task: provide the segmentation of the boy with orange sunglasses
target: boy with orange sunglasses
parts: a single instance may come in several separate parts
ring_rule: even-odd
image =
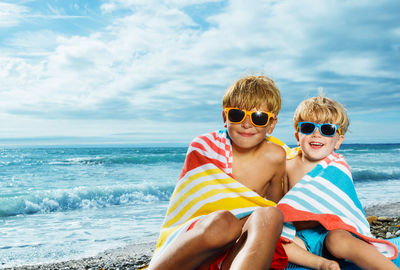
[[[171,198],[170,202],[154,255],[150,264],[151,269],[283,269],[287,263],[287,257],[279,240],[283,222],[283,217],[280,211],[274,207],[283,195],[282,182],[285,170],[286,154],[281,142],[267,135],[272,133],[277,122],[277,116],[281,107],[280,93],[273,81],[264,76],[246,76],[228,88],[223,98],[223,119],[227,129],[202,135],[194,139],[189,147],[182,172]]]
[[[303,101],[296,110],[294,117],[295,136],[301,149],[296,157],[287,161],[287,172],[285,184],[285,195],[277,206],[284,213],[285,221],[282,236],[292,241],[284,245],[290,262],[314,269],[340,269],[339,261],[342,266],[350,261],[363,269],[399,269],[388,258],[395,258],[398,252],[396,247],[387,241],[373,238],[370,232],[370,228],[354,187],[350,169],[343,156],[335,152],[341,145],[349,125],[349,120],[344,107],[339,103],[321,95]]]

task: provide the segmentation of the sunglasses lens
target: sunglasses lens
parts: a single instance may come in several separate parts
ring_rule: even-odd
[[[314,129],[315,129],[315,125],[312,123],[302,123],[300,126],[300,132],[304,134],[309,134],[313,133]]]
[[[320,130],[321,134],[325,135],[326,136],[332,136],[334,135],[336,131],[336,127],[333,125],[327,124],[323,124],[322,126],[321,124]]]
[[[241,122],[245,116],[245,112],[241,110],[237,109],[230,109],[228,113],[228,117],[229,121],[234,123]]]
[[[263,112],[258,111],[251,114],[251,118],[253,123],[258,126],[265,126],[268,122],[269,118],[268,114],[267,114]]]

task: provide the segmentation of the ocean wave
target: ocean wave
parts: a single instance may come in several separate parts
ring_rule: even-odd
[[[398,168],[388,168],[384,170],[375,168],[371,168],[373,169],[353,169],[352,172],[354,181],[383,181],[396,179],[400,179],[400,169]]]
[[[151,204],[157,201],[168,201],[173,190],[174,186],[170,185],[158,186],[147,184],[142,185],[109,187],[78,187],[72,189],[37,191],[33,194],[29,194],[14,196],[0,198],[0,217],[5,217],[21,215],[30,215],[38,213],[47,213],[64,211],[68,211],[87,208],[103,208],[118,205],[128,205]]]
[[[128,164],[151,164],[168,163],[172,163],[176,162],[183,163],[185,158],[185,154],[154,154],[152,155],[148,154],[146,155],[136,155],[122,157],[120,156],[113,156],[109,157],[107,156],[85,157],[79,157],[69,158],[61,160],[55,160],[49,161],[49,165],[105,165]]]

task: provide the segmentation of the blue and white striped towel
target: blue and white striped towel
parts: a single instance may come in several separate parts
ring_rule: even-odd
[[[282,199],[277,206],[283,213],[285,217],[285,221],[282,236],[285,239],[290,241],[294,239],[296,232],[292,222],[299,221],[317,221],[328,230],[340,229],[348,231],[354,234],[373,245],[383,254],[391,260],[395,259],[398,255],[398,251],[397,247],[388,241],[380,239],[375,239],[370,232],[370,227],[355,190],[350,169],[343,156],[336,153],[332,153],[317,164],[318,165],[299,181]]]

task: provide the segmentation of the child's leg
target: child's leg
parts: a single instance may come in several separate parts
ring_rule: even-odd
[[[376,248],[364,241],[355,237],[350,233],[346,231],[342,230],[334,230],[329,232],[326,238],[325,243],[327,249],[333,256],[341,259],[345,259],[349,260],[357,265],[363,269],[381,269],[383,270],[396,269],[398,270],[399,268],[383,255],[375,249]]]
[[[265,207],[261,208],[257,208],[245,221],[243,228],[243,233],[232,249],[222,266],[222,269],[269,269],[275,250],[279,238],[282,230],[283,222],[283,216],[279,209],[272,207]]]
[[[218,252],[222,252],[226,247],[237,239],[241,235],[242,223],[233,214],[228,211],[218,211],[201,218],[192,229],[180,235],[156,261],[152,261],[150,267],[151,270],[160,269],[166,270],[169,269],[193,269],[211,256]]]
[[[330,270],[340,270],[340,266],[336,261],[330,260],[314,254],[306,250],[306,247],[304,243],[300,238],[296,237],[294,242],[289,243],[283,245],[284,249],[287,254],[289,262],[309,268],[315,269]]]

